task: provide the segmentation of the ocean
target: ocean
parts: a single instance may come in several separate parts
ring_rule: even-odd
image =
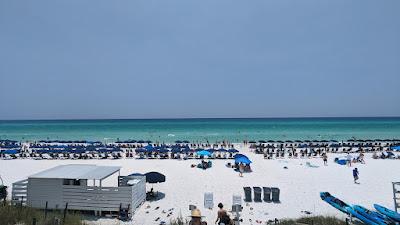
[[[387,139],[400,138],[400,117],[394,118],[265,118],[243,119],[143,119],[121,120],[42,120],[0,121],[0,139],[9,139],[22,141],[53,140],[84,140],[108,142],[119,140],[150,140],[154,142],[173,142],[177,140],[188,140],[192,142],[213,142],[225,140],[233,142],[241,142],[245,140],[316,140],[345,140],[353,138],[362,139]]]

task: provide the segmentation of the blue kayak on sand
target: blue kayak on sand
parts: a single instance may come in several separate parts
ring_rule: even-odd
[[[388,217],[395,221],[400,222],[400,214],[383,206],[376,204],[374,204],[374,208],[380,213],[387,216]]]
[[[362,215],[367,218],[375,222],[380,225],[383,225],[394,224],[388,217],[377,212],[369,210],[363,207],[358,205],[354,205],[353,208],[354,210]]]
[[[352,216],[360,220],[364,223],[368,225],[381,225],[377,223],[355,211],[351,206],[337,198],[333,196],[328,192],[321,192],[320,195],[321,199],[342,212]]]
[[[328,192],[321,192],[320,195],[321,199],[337,209],[344,213],[349,214],[349,210],[351,209],[351,206],[333,196]]]

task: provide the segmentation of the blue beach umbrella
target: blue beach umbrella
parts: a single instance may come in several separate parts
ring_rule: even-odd
[[[207,151],[211,153],[215,152],[217,150],[210,148],[205,151]]]
[[[177,153],[181,152],[181,149],[177,148],[174,148],[170,151],[173,153]]]
[[[244,157],[244,158],[248,158],[248,157],[242,154],[236,154],[234,157],[234,159]]]
[[[134,151],[137,153],[141,153],[146,152],[146,149],[142,148],[138,148]]]
[[[238,157],[240,158],[235,158],[235,163],[252,164],[250,163],[252,163],[251,160],[246,157]]]
[[[237,153],[240,151],[236,149],[231,148],[233,149],[230,149],[226,150],[230,153]]]
[[[211,153],[209,151],[203,150],[202,151],[198,151],[196,154],[200,156],[211,156]]]
[[[400,146],[395,146],[391,147],[391,149],[396,151],[400,151]]]
[[[11,149],[6,150],[2,151],[3,154],[18,154],[19,152],[19,150]]]
[[[216,151],[220,152],[227,152],[227,150],[223,148],[221,148]]]
[[[192,149],[188,148],[183,148],[182,151],[186,153],[189,152],[194,151]]]
[[[229,149],[228,152],[231,153],[238,153],[239,151],[235,149]]]
[[[148,145],[144,147],[147,151],[153,151],[155,149],[152,145]]]
[[[165,148],[162,148],[158,151],[161,153],[168,153],[169,151],[169,150]]]

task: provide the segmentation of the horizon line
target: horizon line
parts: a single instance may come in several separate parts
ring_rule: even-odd
[[[315,116],[317,117],[311,116],[305,116],[303,117],[185,117],[179,118],[175,117],[157,118],[85,118],[67,119],[69,118],[63,119],[0,119],[1,122],[14,121],[82,121],[87,120],[85,121],[100,120],[113,120],[117,121],[128,120],[195,120],[208,119],[212,120],[225,119],[234,119],[232,120],[239,119],[377,119],[381,118],[384,119],[388,119],[392,118],[395,119],[400,118],[400,116]]]

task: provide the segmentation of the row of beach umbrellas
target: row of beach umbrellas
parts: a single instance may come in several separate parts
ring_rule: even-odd
[[[192,149],[187,146],[183,147],[175,147],[171,148],[163,147],[155,147],[151,145],[144,146],[146,147],[136,149],[135,152],[139,153],[144,152],[153,152],[166,153],[170,152],[174,153],[187,152],[196,152],[197,154],[201,154],[205,155],[209,154],[210,155],[214,152],[222,152],[235,153],[239,152],[238,150],[231,148],[233,149],[226,149],[222,148],[218,149],[211,149],[213,148],[208,149],[204,149],[200,148],[196,149]]]

